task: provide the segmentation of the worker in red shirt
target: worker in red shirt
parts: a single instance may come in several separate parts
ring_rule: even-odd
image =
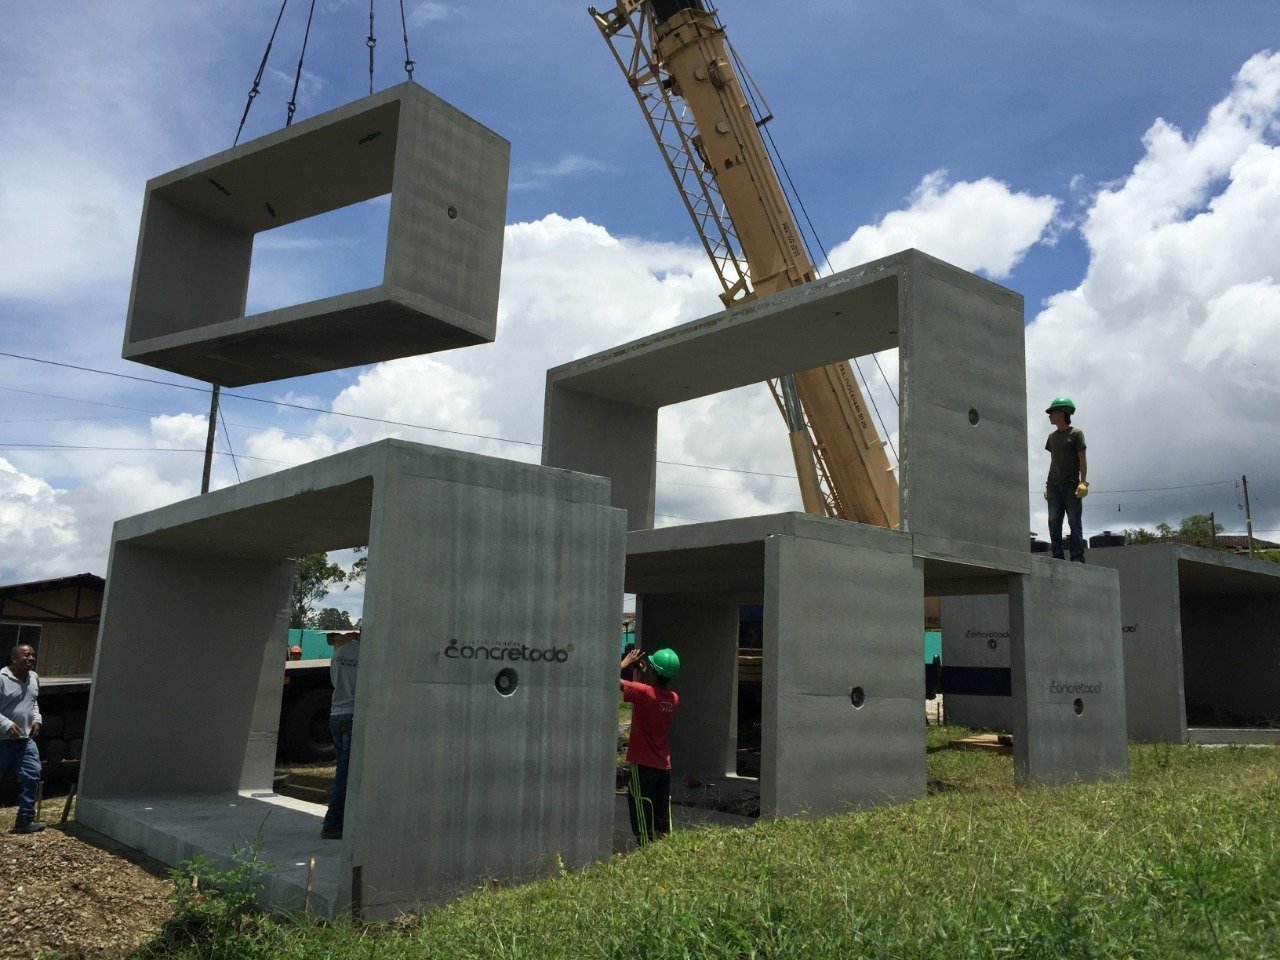
[[[623,699],[633,706],[627,757],[631,770],[629,814],[633,832],[641,845],[666,835],[670,830],[670,798],[671,766],[667,732],[679,704],[679,696],[666,688],[678,675],[680,667],[679,658],[673,650],[664,648],[646,657],[640,649],[628,652],[620,664],[623,671],[634,666],[640,671],[641,681],[619,680]]]

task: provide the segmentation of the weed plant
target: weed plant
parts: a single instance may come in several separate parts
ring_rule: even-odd
[[[945,742],[968,731],[932,728],[928,735],[929,796],[915,802],[816,820],[761,822],[752,828],[688,831],[584,871],[510,889],[483,890],[400,926],[314,926],[263,917],[247,932],[214,924],[220,947],[162,936],[170,957],[400,958],[724,958],[798,958],[936,960],[1068,958],[1154,960],[1211,957],[1274,960],[1280,953],[1280,751],[1265,749],[1134,745],[1129,781],[1048,789],[1014,789],[1010,757],[943,749]]]

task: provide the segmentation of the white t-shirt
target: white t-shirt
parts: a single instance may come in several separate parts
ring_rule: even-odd
[[[333,692],[330,710],[331,716],[352,716],[354,712],[360,640],[353,640],[335,649],[331,661],[330,670]]]

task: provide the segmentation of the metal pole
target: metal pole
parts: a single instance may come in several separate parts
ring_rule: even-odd
[[[1242,482],[1245,506],[1246,520],[1249,554],[1252,559],[1255,555],[1251,513],[1248,493],[1247,476],[1242,476]]]
[[[211,403],[208,424],[208,429],[201,485],[201,494],[207,493],[209,488],[211,469],[216,433],[216,429],[220,392],[220,385],[212,384]]]

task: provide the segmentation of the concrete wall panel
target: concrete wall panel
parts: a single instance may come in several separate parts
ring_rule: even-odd
[[[955,668],[1010,669],[1009,600],[1007,594],[994,595],[946,597],[941,598],[944,671]],[[946,722],[976,729],[1012,731],[1014,722],[1014,703],[1010,696],[983,696],[946,693],[944,703]]]
[[[1051,784],[1122,778],[1128,774],[1123,656],[1120,626],[1119,580],[1113,571],[1060,561],[1037,559],[1030,576],[1014,576],[1010,583],[1011,659],[1013,698],[1015,703],[1014,744],[1015,776],[1018,782]]]
[[[921,708],[924,696],[919,639],[923,614],[923,574],[901,535],[883,531],[883,549],[843,547],[837,544],[786,536],[771,536],[766,542],[766,570],[761,808],[763,816],[825,815],[853,807],[923,796],[925,779]]]
[[[1187,743],[1187,726],[1184,691],[1181,617],[1176,555],[1159,545],[1152,545],[1092,550],[1089,559],[1092,565],[1118,570],[1121,587],[1121,611],[1125,661],[1128,733],[1137,741]]]
[[[81,790],[86,796],[121,797],[160,793],[176,794],[245,789],[270,789],[284,668],[282,656],[288,624],[293,568],[284,558],[271,562],[177,553],[116,541],[111,556],[81,776]]]
[[[687,775],[709,783],[737,770],[736,702],[739,605],[712,600],[638,596],[638,634],[642,648],[649,653],[667,646],[675,649],[681,661],[681,673],[671,687],[680,697],[680,706],[669,733],[673,782],[681,782]]]

